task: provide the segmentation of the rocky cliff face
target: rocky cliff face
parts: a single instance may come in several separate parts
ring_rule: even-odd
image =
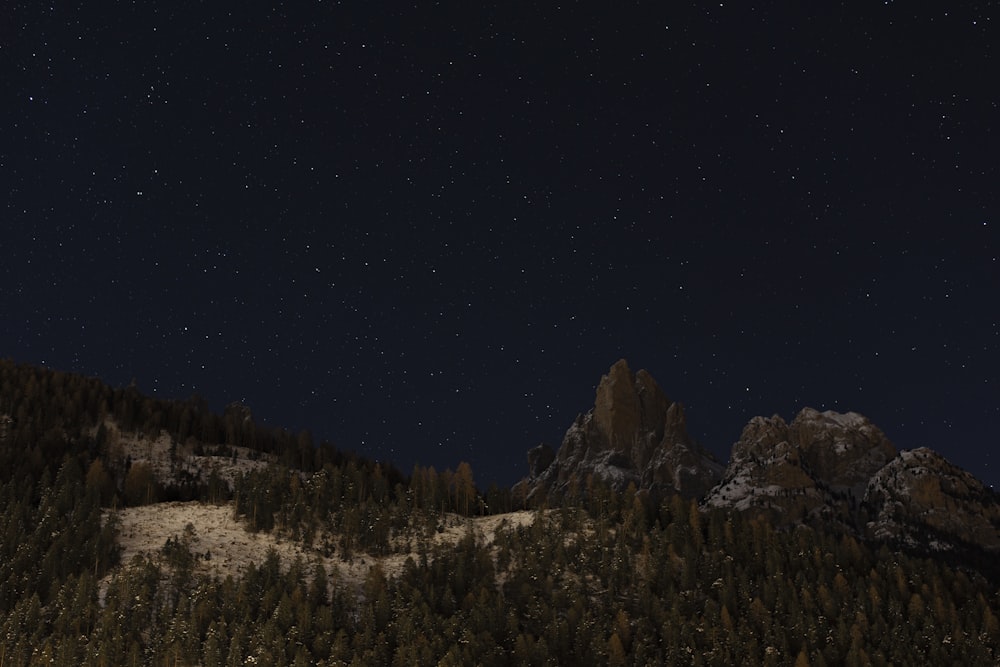
[[[804,408],[789,426],[789,438],[801,448],[804,465],[827,484],[832,491],[847,494],[856,499],[860,499],[871,476],[897,455],[896,450],[881,430],[860,414],[852,412],[842,414],[831,411],[819,412],[810,408]]]
[[[874,475],[868,484],[862,507],[869,519],[865,527],[868,537],[909,547],[924,547],[934,551],[956,551],[974,545],[991,552],[1000,552],[1000,506],[994,493],[971,474],[950,463],[937,453],[926,447],[903,452]]]
[[[789,424],[777,415],[770,418],[756,417],[750,421],[733,447],[731,458],[721,481],[703,500],[704,507],[730,507],[744,511],[751,510],[769,515],[780,523],[820,520],[851,524],[855,510],[872,475],[896,455],[896,450],[881,431],[858,413],[820,412],[807,407]]]
[[[579,415],[567,432],[557,452],[542,444],[529,452],[529,475],[514,488],[528,498],[543,490],[563,492],[574,479],[582,485],[590,474],[609,483],[616,489],[623,490],[632,482],[636,487],[659,493],[679,493],[687,497],[699,497],[711,488],[720,477],[722,466],[688,436],[682,405],[669,400],[652,377],[644,369],[633,375],[625,360],[619,360],[602,379],[597,388],[594,407],[587,413]]]
[[[842,529],[878,541],[888,542],[915,549],[964,552],[974,549],[1000,552],[1000,505],[993,491],[928,448],[898,452],[881,431],[859,413],[820,412],[806,407],[789,425],[780,416],[752,418],[735,444],[722,481],[705,496],[701,506],[738,509],[764,515],[782,525],[817,522],[826,526],[839,525]]]
[[[682,406],[670,400],[645,370],[633,374],[625,360],[618,361],[600,381],[592,410],[578,416],[566,433],[558,450],[542,444],[528,452],[529,475],[515,486],[515,492],[528,499],[543,492],[565,493],[575,483],[582,487],[591,475],[622,491],[630,484],[660,495],[680,494],[689,498],[700,498],[702,509],[725,508],[762,515],[783,526],[806,524],[837,528],[862,537],[914,549],[950,552],[967,562],[980,562],[982,554],[1000,553],[1000,496],[928,448],[898,452],[882,431],[861,414],[803,409],[790,423],[778,416],[752,418],[734,445],[728,465],[724,469],[688,435]]]

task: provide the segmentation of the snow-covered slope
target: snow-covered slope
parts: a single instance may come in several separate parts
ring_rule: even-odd
[[[195,502],[169,502],[109,511],[105,519],[119,522],[119,545],[122,549],[119,567],[105,578],[103,586],[107,586],[117,572],[128,567],[136,557],[153,562],[166,569],[168,559],[164,548],[168,541],[180,542],[194,557],[194,572],[224,579],[228,575],[238,580],[250,566],[264,563],[270,550],[274,550],[280,558],[282,567],[286,569],[298,559],[305,565],[305,572],[311,573],[317,563],[324,567],[331,581],[359,588],[370,570],[377,565],[388,576],[400,575],[407,559],[419,560],[420,554],[410,546],[422,543],[429,549],[454,546],[472,531],[480,544],[491,545],[506,531],[530,525],[541,515],[530,510],[482,517],[465,517],[449,513],[437,518],[437,529],[424,539],[418,539],[416,532],[397,535],[393,541],[391,553],[382,556],[360,553],[345,557],[335,547],[338,535],[323,535],[310,546],[284,537],[278,532],[249,532],[244,522],[235,518],[232,502],[218,505]]]

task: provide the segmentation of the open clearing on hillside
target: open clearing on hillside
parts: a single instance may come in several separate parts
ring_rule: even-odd
[[[321,561],[332,579],[350,585],[360,585],[371,568],[379,562],[387,576],[399,575],[408,556],[417,559],[417,553],[395,553],[384,556],[357,554],[346,563],[337,554],[327,558],[319,550],[305,548],[302,544],[282,538],[272,533],[253,533],[246,530],[243,522],[234,518],[234,509],[231,503],[216,505],[197,502],[169,502],[123,509],[117,512],[122,564],[128,564],[137,555],[156,560],[168,539],[184,539],[187,532],[190,550],[196,557],[197,571],[222,578],[230,575],[238,579],[251,563],[263,563],[270,548],[275,548],[285,569],[299,556],[307,566]],[[492,544],[499,530],[532,525],[536,515],[529,510],[483,517],[464,517],[452,514],[446,515],[442,521],[443,530],[434,534],[431,543],[439,545],[457,544],[471,528],[483,543]]]

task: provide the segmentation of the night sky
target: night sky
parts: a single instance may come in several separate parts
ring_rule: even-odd
[[[928,445],[991,484],[1000,484],[1000,221],[999,217],[1000,15],[993,3],[562,3],[300,3],[275,11],[245,2],[171,3],[6,3],[0,11],[0,185],[0,357],[88,375],[164,398],[204,397],[214,409],[243,400],[261,423],[298,430],[410,471],[415,463],[443,468],[471,462],[478,486],[512,483],[527,473],[525,450],[543,441],[556,445],[577,414],[590,408],[599,378],[620,357],[652,373],[669,397],[685,404],[691,434],[723,460],[751,416],[778,414],[790,420],[803,406],[865,413],[902,449]]]

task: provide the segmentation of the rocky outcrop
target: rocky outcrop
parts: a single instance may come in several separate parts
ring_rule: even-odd
[[[895,457],[897,452],[884,433],[863,416],[855,412],[841,413],[830,411],[820,412],[811,408],[804,408],[789,427],[789,439],[802,449],[803,464],[823,481],[832,491],[848,493],[855,499],[861,498],[872,475]]]
[[[596,391],[594,407],[586,413],[579,415],[567,431],[557,453],[550,459],[544,445],[529,451],[529,476],[517,484],[514,490],[528,498],[542,491],[564,492],[574,480],[581,485],[592,475],[623,491],[631,482],[638,488],[658,493],[679,493],[688,497],[699,497],[712,487],[719,478],[723,467],[689,437],[682,406],[669,400],[651,375],[643,370],[633,374],[625,360],[618,360],[601,380]]]
[[[883,433],[862,415],[851,412],[845,414],[804,408],[789,425],[779,416],[752,418],[733,447],[731,458],[721,481],[703,500],[704,507],[727,507],[767,514],[780,523],[816,520],[852,525],[858,505],[872,476],[896,456],[896,450]]]
[[[736,443],[721,482],[704,497],[702,508],[731,508],[766,516],[780,525],[819,523],[826,527],[837,526],[856,535],[917,550],[948,551],[966,558],[975,551],[1000,552],[1000,507],[993,492],[972,476],[928,448],[898,452],[884,434],[865,417],[852,411],[844,414],[804,408],[789,425],[779,416],[752,418]]]
[[[620,491],[631,485],[658,495],[676,494],[701,500],[701,508],[733,509],[767,517],[780,526],[817,525],[912,549],[947,552],[963,563],[990,564],[1000,549],[1000,502],[991,489],[929,449],[898,452],[883,432],[862,414],[802,409],[790,423],[779,416],[752,418],[733,447],[730,460],[725,469],[688,435],[683,406],[670,400],[645,370],[633,374],[626,361],[621,359],[603,376],[597,388],[593,409],[578,416],[566,433],[558,450],[542,444],[528,452],[529,475],[515,486],[515,492],[526,500],[546,492],[560,495],[584,488],[590,478],[600,479]]]
[[[528,451],[529,477],[536,477],[542,474],[555,459],[555,452],[549,445],[542,443]]]
[[[965,549],[972,545],[993,553],[1000,552],[1000,505],[994,492],[969,473],[950,463],[939,454],[926,447],[903,452],[874,475],[868,484],[862,507],[869,519],[865,527],[868,537],[913,548],[926,548],[933,551],[953,551]]]

